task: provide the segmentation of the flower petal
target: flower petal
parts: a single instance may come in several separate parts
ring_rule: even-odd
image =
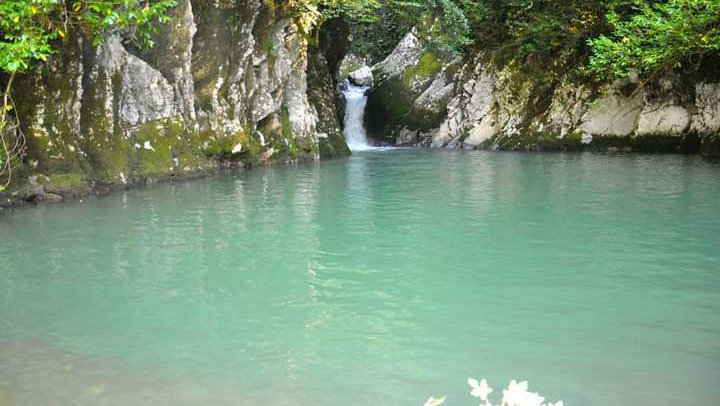
[[[439,398],[435,398],[431,396],[425,403],[424,406],[437,406],[443,404],[446,398],[444,397]]]

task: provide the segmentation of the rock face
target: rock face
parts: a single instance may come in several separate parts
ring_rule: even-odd
[[[411,32],[387,59],[375,68],[378,81],[369,101],[368,121],[377,123],[373,129],[387,137],[386,142],[398,145],[499,149],[548,150],[623,150],[665,152],[702,152],[711,156],[718,148],[717,135],[720,131],[720,84],[711,79],[693,78],[696,83],[688,88],[687,79],[673,78],[660,80],[655,83],[642,84],[634,77],[603,86],[573,83],[569,79],[554,85],[533,82],[512,68],[498,69],[486,62],[482,55],[464,63],[439,59],[432,60]],[[384,102],[389,97],[393,103]]]
[[[366,119],[366,125],[371,137],[383,143],[398,145],[429,145],[433,136],[446,113],[447,107],[455,86],[451,81],[459,61],[449,61],[429,51],[425,51],[414,30],[405,36],[386,59],[374,67],[376,86],[369,92]]]
[[[337,123],[324,121],[317,111],[325,109],[334,110],[332,87],[325,86],[331,75],[322,63],[309,63],[309,45],[296,21],[279,2],[255,0],[214,1],[181,0],[173,11],[172,22],[162,27],[153,49],[146,51],[134,49],[118,36],[111,36],[97,49],[79,34],[70,40],[42,73],[25,77],[17,84],[14,95],[28,147],[25,163],[11,191],[26,199],[47,194],[62,196],[138,183],[199,174],[216,169],[219,163],[235,162],[241,165],[320,158],[322,146],[329,139],[338,148],[324,149],[323,157],[348,153]]]

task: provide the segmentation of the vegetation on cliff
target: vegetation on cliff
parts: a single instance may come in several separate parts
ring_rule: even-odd
[[[422,76],[427,71],[436,72],[450,56],[473,57],[480,53],[500,66],[511,65],[540,79],[537,83],[557,83],[567,76],[606,82],[618,77],[638,76],[642,79],[654,78],[670,72],[687,72],[709,66],[708,61],[717,61],[720,56],[720,0],[510,0],[502,2],[487,0],[262,0],[263,8],[273,11],[273,18],[293,18],[298,29],[309,38],[326,21],[340,18],[350,25],[353,51],[376,61],[383,59],[406,33],[414,27],[425,48],[425,63],[410,73]],[[0,3],[0,114],[0,191],[12,181],[14,165],[22,161],[25,145],[19,124],[23,118],[16,115],[11,92],[16,76],[39,68],[63,46],[62,42],[81,34],[98,45],[109,32],[121,35],[123,39],[141,46],[152,45],[157,22],[169,21],[168,10],[176,5],[175,0],[5,0]],[[227,2],[239,8],[243,3]],[[264,41],[271,48],[273,41]]]
[[[700,65],[703,59],[720,53],[720,0],[505,0],[310,0],[317,3],[330,15],[341,15],[353,25],[354,42],[353,47],[377,60],[388,54],[399,38],[413,26],[419,27],[421,36],[428,46],[439,50],[475,54],[479,51],[485,52],[499,64],[517,63],[521,68],[553,76],[570,73],[600,80],[622,77],[633,71],[648,76],[675,70],[686,70]]]
[[[64,0],[6,0],[0,3],[0,77],[4,85],[0,115],[0,191],[11,183],[14,164],[24,154],[24,140],[18,128],[8,128],[18,122],[19,117],[12,117],[14,105],[11,95],[12,87],[17,75],[37,68],[47,61],[57,50],[60,42],[74,32],[82,32],[96,44],[100,43],[108,31],[112,30],[123,33],[125,37],[140,46],[151,46],[156,27],[154,23],[168,21],[167,10],[176,5],[176,0],[114,0],[110,1]]]

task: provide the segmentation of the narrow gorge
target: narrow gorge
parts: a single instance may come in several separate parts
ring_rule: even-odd
[[[365,406],[369,405],[496,406],[720,405],[720,25],[720,0],[0,0],[0,406]]]
[[[161,27],[154,49],[141,51],[115,34],[97,48],[80,34],[75,32],[41,73],[23,75],[14,88],[19,128],[28,143],[9,189],[0,193],[3,206],[28,201],[54,200],[135,185],[202,175],[221,168],[328,158],[350,154],[344,135],[350,134],[350,149],[363,147],[366,127],[375,145],[553,151],[611,151],[697,153],[716,157],[720,151],[720,81],[712,59],[699,74],[669,76],[641,83],[636,75],[604,84],[578,82],[569,76],[548,84],[533,79],[512,65],[497,69],[482,52],[474,57],[451,57],[425,48],[416,29],[406,34],[386,58],[370,67],[367,55],[349,54],[351,38],[347,23],[337,18],[323,25],[321,32],[309,33],[301,15],[292,14],[281,5],[257,0],[226,2],[181,1],[171,14],[171,22]],[[366,78],[353,81],[350,74],[359,72]]]

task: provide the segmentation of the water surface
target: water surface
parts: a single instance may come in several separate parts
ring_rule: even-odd
[[[421,405],[429,395],[447,395],[449,405],[473,405],[464,380],[469,376],[487,378],[498,392],[511,378],[530,380],[531,388],[569,405],[720,405],[720,173],[720,166],[696,157],[396,150],[367,152],[320,164],[266,169],[129,192],[74,203],[26,209],[0,215],[0,405]]]

